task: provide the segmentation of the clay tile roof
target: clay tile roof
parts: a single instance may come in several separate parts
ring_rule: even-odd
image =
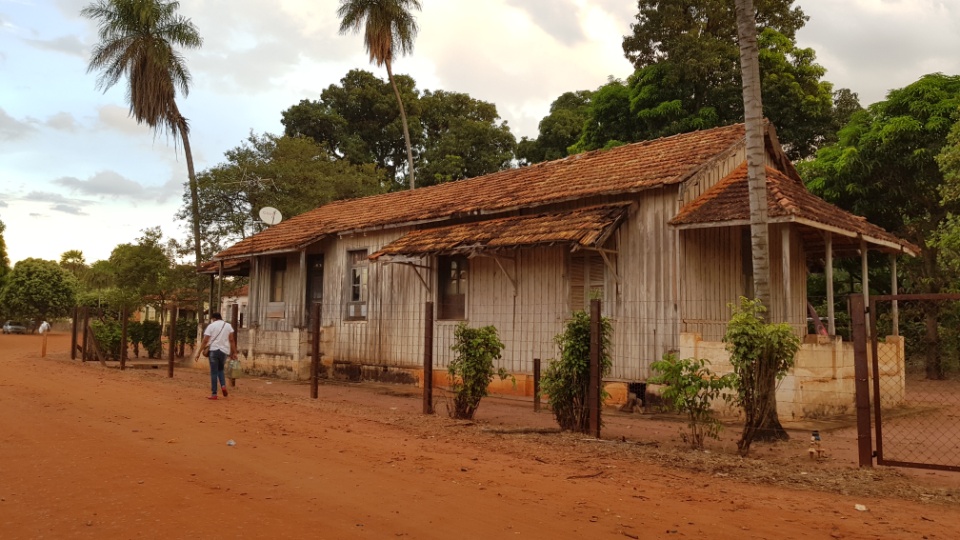
[[[241,241],[216,255],[214,259],[236,258],[273,252],[293,251],[331,234],[354,231],[388,228],[480,214],[494,214],[593,196],[634,192],[683,181],[713,158],[741,143],[744,136],[743,124],[738,124],[626,145],[609,150],[588,152],[553,161],[429,187],[330,203],[292,218]]]
[[[868,241],[916,255],[920,252],[920,247],[893,235],[860,217],[839,208],[813,195],[798,179],[790,177],[778,170],[767,167],[768,205],[768,218],[780,221],[804,221],[862,236]],[[741,166],[690,204],[686,205],[669,223],[677,226],[738,221],[749,222],[750,216],[747,176],[747,166],[745,161]]]
[[[372,255],[371,260],[384,256],[418,256],[426,254],[451,254],[556,244],[568,244],[578,247],[595,247],[602,243],[622,220],[630,203],[613,204],[531,216],[517,216],[415,231],[407,234]]]

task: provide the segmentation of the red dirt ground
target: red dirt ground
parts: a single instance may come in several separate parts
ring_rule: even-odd
[[[529,402],[486,398],[475,422],[454,421],[443,415],[422,416],[420,399],[407,388],[326,383],[320,387],[320,400],[310,400],[308,385],[262,379],[240,379],[227,400],[207,401],[208,375],[204,369],[179,369],[171,380],[164,369],[116,370],[69,360],[69,336],[55,333],[49,340],[47,358],[40,358],[41,336],[0,336],[0,538],[294,538],[756,538],[960,538],[956,475],[859,470],[853,466],[849,429],[825,432],[825,445],[836,454],[824,462],[809,462],[801,433],[789,443],[754,447],[757,458],[743,460],[730,454],[732,429],[706,453],[684,451],[676,440],[679,423],[642,415],[605,414],[604,441],[546,431],[555,425],[549,412],[533,413]]]

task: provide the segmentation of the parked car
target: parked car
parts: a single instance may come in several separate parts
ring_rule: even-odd
[[[18,322],[8,320],[3,326],[2,329],[3,334],[26,334],[27,332],[26,327],[22,324]]]

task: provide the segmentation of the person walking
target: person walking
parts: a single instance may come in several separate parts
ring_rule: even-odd
[[[41,335],[46,333],[50,331],[51,327],[51,325],[45,320],[43,320],[41,325],[39,326],[38,331]]]
[[[222,320],[222,316],[219,312],[211,313],[211,322],[206,329],[199,351],[203,351],[205,347],[209,347],[208,355],[209,359],[211,382],[211,395],[207,398],[213,400],[218,399],[218,381],[224,398],[228,396],[226,385],[224,369],[227,356],[231,359],[236,359],[237,355],[236,337],[232,325]]]

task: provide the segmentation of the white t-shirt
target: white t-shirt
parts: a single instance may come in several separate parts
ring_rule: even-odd
[[[40,334],[47,333],[50,329],[50,325],[47,321],[43,321],[38,330]]]
[[[221,320],[210,323],[203,334],[210,337],[209,345],[211,350],[219,350],[229,354],[230,348],[229,336],[233,333],[233,329],[231,325],[225,321]]]

